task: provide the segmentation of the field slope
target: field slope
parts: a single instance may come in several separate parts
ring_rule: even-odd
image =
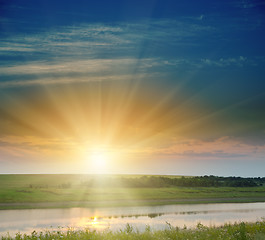
[[[178,179],[181,177],[173,176],[148,176],[128,175],[124,176],[120,175],[104,176],[78,175],[49,175],[42,174],[40,175],[0,175],[0,209],[37,208],[86,207],[120,206],[143,205],[153,205],[183,203],[238,202],[252,202],[265,201],[265,188],[262,184],[258,186],[246,187],[208,186],[210,187],[200,186],[176,186],[171,184],[165,185],[170,179]]]

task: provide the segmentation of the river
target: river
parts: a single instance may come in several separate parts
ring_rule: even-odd
[[[38,209],[16,210],[0,210],[0,236],[6,236],[7,232],[13,237],[17,232],[24,233],[30,233],[35,230],[36,231],[54,230],[60,227],[64,230],[70,227],[76,229],[80,229],[87,228],[100,231],[108,228],[114,231],[124,228],[128,223],[142,232],[148,224],[153,230],[165,229],[168,222],[173,226],[183,227],[184,225],[188,227],[194,227],[199,223],[209,226],[213,225],[217,226],[226,223],[232,223],[242,221],[254,222],[265,217],[265,202],[261,203],[234,203],[204,204],[171,205],[155,206],[124,207],[106,208],[79,208],[57,209]]]

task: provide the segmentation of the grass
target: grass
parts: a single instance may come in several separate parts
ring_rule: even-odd
[[[28,235],[23,235],[19,233],[13,238],[8,236],[6,237],[2,237],[2,240],[27,240],[47,240],[66,239],[73,240],[77,239],[100,240],[112,240],[116,239],[123,240],[150,240],[148,239],[157,240],[168,240],[172,239],[185,240],[191,239],[202,240],[219,240],[223,239],[230,240],[265,240],[265,221],[258,221],[254,223],[244,223],[244,222],[232,224],[226,224],[220,227],[208,227],[198,224],[196,228],[178,228],[174,227],[169,224],[167,226],[164,230],[153,231],[148,225],[143,233],[138,231],[138,230],[127,224],[126,228],[117,232],[113,232],[108,230],[102,232],[90,231],[89,229],[81,230],[74,230],[68,229],[66,232],[59,229],[55,231],[38,232],[34,231]]]
[[[255,187],[173,187],[147,188],[137,187],[133,188],[118,186],[120,187],[102,187],[101,182],[104,178],[92,177],[88,175],[0,175],[0,209],[29,208],[75,207],[90,206],[96,207],[99,206],[112,206],[151,205],[183,203],[238,202],[246,202],[265,201],[265,186]],[[138,175],[130,176],[121,177],[139,177]],[[93,184],[86,184],[93,179]],[[111,176],[118,179],[121,176]]]

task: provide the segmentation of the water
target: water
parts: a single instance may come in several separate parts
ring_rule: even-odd
[[[19,210],[0,210],[0,236],[5,236],[8,232],[13,237],[17,232],[24,233],[30,233],[33,231],[55,230],[59,226],[66,230],[69,227],[76,229],[80,229],[87,228],[100,231],[106,229],[117,231],[124,228],[128,223],[142,232],[148,224],[153,230],[165,229],[168,222],[173,226],[184,227],[182,226],[192,227],[196,226],[199,222],[205,225],[209,226],[213,225],[217,226],[228,222],[232,223],[242,221],[254,222],[265,217],[265,203],[238,203],[230,204],[223,203],[219,204],[205,204],[183,205],[146,206],[136,207],[104,208],[81,208],[59,209],[41,209]]]

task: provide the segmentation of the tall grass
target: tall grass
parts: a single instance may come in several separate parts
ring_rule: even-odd
[[[125,229],[115,232],[108,230],[102,232],[90,231],[89,229],[79,230],[68,229],[66,232],[59,229],[55,231],[38,232],[34,231],[28,235],[23,235],[19,233],[13,238],[9,236],[2,237],[2,240],[27,240],[51,240],[64,239],[75,240],[79,239],[98,240],[112,240],[116,239],[123,240],[152,240],[168,240],[172,239],[183,240],[193,239],[200,240],[219,240],[265,240],[265,220],[262,221],[258,221],[254,223],[244,223],[244,222],[232,224],[226,224],[220,227],[208,227],[201,224],[198,224],[196,228],[182,228],[174,227],[168,223],[164,230],[153,231],[148,225],[144,232],[140,232],[128,224]]]

